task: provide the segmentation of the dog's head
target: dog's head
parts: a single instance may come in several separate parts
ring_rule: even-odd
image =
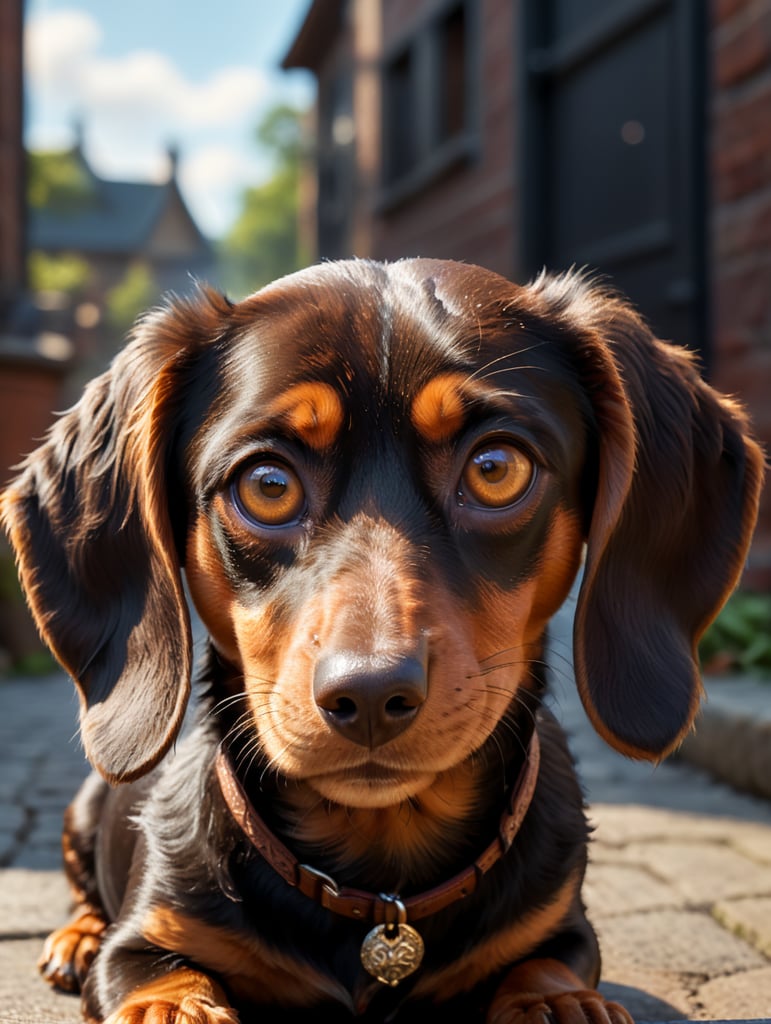
[[[83,741],[90,760],[112,782],[138,777],[159,761],[178,733],[190,686],[191,639],[182,573],[219,657],[243,687],[250,721],[268,760],[286,776],[307,780],[321,795],[355,806],[379,806],[412,796],[482,746],[530,679],[546,623],[564,600],[586,555],[575,621],[574,664],[580,694],[596,728],[609,743],[631,757],[658,759],[682,741],[701,699],[696,643],[739,579],[754,525],[763,461],[740,408],[704,384],[684,350],[657,341],[627,304],[577,276],[548,277],[522,288],[480,268],[445,261],[407,260],[390,265],[353,261],[322,265],[283,279],[235,306],[209,290],[144,317],[129,345],[32,455],[3,498],[3,512],[31,607],[44,637],[81,691]]]

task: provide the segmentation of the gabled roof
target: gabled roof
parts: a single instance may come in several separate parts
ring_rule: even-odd
[[[197,239],[202,251],[209,251],[210,243],[203,235],[189,212],[179,191],[175,176],[176,163],[172,159],[172,173],[168,180],[160,184],[109,180],[98,177],[84,158],[81,149],[77,146],[72,155],[80,162],[88,176],[90,188],[87,200],[71,210],[48,206],[31,208],[29,212],[28,243],[30,248],[51,251],[72,250],[85,253],[131,254],[142,249],[149,240],[165,209],[173,202],[178,203],[189,222],[193,237]]]
[[[316,71],[336,36],[342,22],[344,7],[343,0],[312,0],[305,17],[286,55],[281,63],[281,68],[288,69],[301,68]]]

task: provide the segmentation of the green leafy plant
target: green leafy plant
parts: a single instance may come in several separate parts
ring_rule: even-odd
[[[266,181],[245,190],[242,196],[240,214],[218,247],[219,261],[227,289],[237,296],[246,295],[268,282],[298,269],[307,261],[308,255],[304,250],[299,225],[300,186],[304,154],[303,147],[303,112],[285,103],[270,109],[257,128],[257,136],[263,147],[272,157],[272,169]]]
[[[729,599],[718,616],[703,636],[699,646],[699,656],[705,672],[729,672],[752,673],[771,680],[771,594],[737,591]]]
[[[28,268],[30,285],[36,291],[49,291],[75,294],[87,284],[91,273],[87,261],[74,254],[51,255],[39,250],[35,250],[29,253]]]
[[[13,557],[4,550],[0,550],[0,649],[7,651],[7,666],[3,666],[4,670],[19,675],[27,676],[49,674],[57,668],[56,662],[38,636],[37,631],[27,611],[19,582]]]
[[[118,335],[123,335],[135,321],[138,315],[158,300],[160,290],[155,281],[148,265],[143,260],[135,260],[130,265],[121,281],[107,293],[107,318],[110,325]]]
[[[93,203],[94,197],[93,181],[82,160],[74,151],[60,151],[46,152],[32,151],[27,153],[27,199],[30,206],[40,208],[47,207],[62,212],[76,214]]]

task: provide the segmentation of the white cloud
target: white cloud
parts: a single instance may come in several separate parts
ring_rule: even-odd
[[[76,10],[59,10],[31,16],[26,25],[25,38],[25,66],[28,78],[37,88],[68,89],[76,88],[82,64],[94,54],[102,39],[102,32],[97,22],[85,12]]]
[[[196,209],[202,228],[213,235],[217,235],[233,221],[240,208],[240,198],[243,190],[263,180],[268,172],[267,161],[260,159],[258,154],[250,155],[226,145],[209,145],[192,151],[180,166],[179,178],[181,187],[185,195]]]
[[[66,92],[72,103],[81,106],[84,115],[104,113],[119,119],[128,117],[132,123],[146,117],[180,126],[226,125],[240,122],[254,114],[257,107],[269,94],[270,84],[267,77],[252,67],[228,67],[214,73],[202,82],[195,82],[185,77],[165,54],[150,50],[136,50],[118,57],[103,57],[98,54],[102,33],[98,23],[85,12],[73,10],[61,10],[38,14],[29,20],[26,39],[27,76],[31,89],[53,93]]]
[[[239,181],[244,187],[259,180],[266,173],[266,163],[256,158],[244,159],[244,155],[225,145],[211,145],[191,153],[185,164],[183,179],[188,187],[200,189],[220,185],[226,181]]]
[[[103,35],[99,23],[86,12],[71,9],[34,13],[27,21],[25,42],[30,121],[27,134],[30,144],[42,148],[62,146],[62,125],[84,124],[86,153],[99,174],[107,177],[160,180],[167,171],[166,149],[171,143],[180,148],[180,184],[203,230],[214,234],[224,229],[236,213],[240,189],[265,175],[253,136],[260,112],[271,101],[273,86],[268,76],[251,66],[222,67],[199,82],[188,78],[166,54],[151,50],[135,50],[113,58],[100,53]]]
[[[152,51],[135,51],[123,57],[114,59],[93,59],[82,68],[79,84],[83,106],[96,112],[109,112],[112,116],[161,120],[179,126],[219,126],[241,122],[246,118],[253,117],[259,104],[268,95],[268,82],[256,69],[234,67],[217,72],[200,84],[186,79],[165,55]]]

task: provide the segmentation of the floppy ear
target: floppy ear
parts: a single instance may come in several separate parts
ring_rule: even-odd
[[[89,383],[79,403],[55,422],[44,443],[25,460],[20,473],[2,495],[2,518],[16,554],[22,584],[41,635],[78,687],[81,703],[81,736],[88,759],[110,782],[130,781],[150,770],[166,752],[180,729],[190,688],[191,631],[167,500],[167,477],[178,394],[179,367],[196,342],[196,336],[225,309],[224,300],[210,294],[193,303],[178,303],[141,321],[132,340],[103,375]]]
[[[747,419],[739,405],[712,389],[699,375],[692,356],[679,346],[658,341],[626,302],[573,276],[539,281],[544,297],[576,328],[577,364],[594,411],[597,451],[597,484],[588,532],[586,558],[574,623],[574,661],[577,686],[589,717],[604,739],[628,757],[655,760],[663,758],[683,740],[699,708],[702,692],[697,646],[700,638],[739,581],[754,529],[764,466],[763,453],[750,436]]]

